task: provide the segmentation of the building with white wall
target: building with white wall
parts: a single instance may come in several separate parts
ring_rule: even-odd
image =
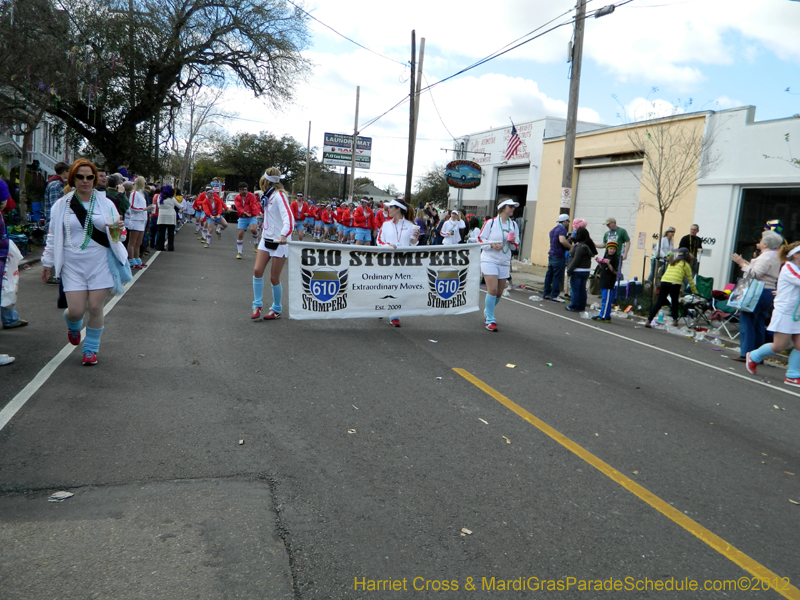
[[[476,188],[460,190],[451,187],[449,205],[454,208],[459,202],[465,211],[480,216],[493,215],[496,202],[500,197],[511,198],[521,204],[514,216],[521,221],[520,226],[524,238],[526,230],[532,232],[538,195],[543,142],[546,138],[564,136],[566,131],[566,119],[547,117],[539,120],[515,124],[522,144],[512,158],[506,161],[504,156],[511,133],[511,125],[468,135],[458,140],[458,148],[453,157],[472,161],[481,165],[483,173],[480,185]],[[589,131],[604,127],[604,125],[578,121],[577,132]]]
[[[789,242],[800,240],[800,164],[790,162],[791,158],[800,156],[800,117],[755,122],[756,107],[748,106],[715,113],[708,120],[707,138],[711,141],[709,151],[716,160],[716,167],[705,177],[698,180],[694,214],[694,222],[700,226],[700,237],[704,238],[704,249],[701,259],[700,274],[715,278],[715,288],[719,289],[739,275],[738,267],[729,258],[734,251],[749,260],[766,221],[779,218],[784,224],[784,236]]]

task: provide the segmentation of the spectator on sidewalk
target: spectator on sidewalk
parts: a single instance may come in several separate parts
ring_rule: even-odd
[[[678,246],[688,248],[694,259],[691,265],[693,276],[697,275],[699,267],[699,257],[703,247],[702,238],[698,237],[699,227],[696,223],[690,226],[690,233],[682,237]]]
[[[605,248],[608,241],[615,241],[618,245],[618,252],[620,256],[621,263],[627,260],[628,253],[631,245],[631,240],[626,230],[618,226],[615,217],[609,217],[605,222],[607,229],[603,237],[603,244],[598,247]]]
[[[0,312],[3,329],[17,328],[26,326],[28,321],[20,319],[15,307],[18,285],[18,262],[22,257],[21,253],[17,250],[12,241],[8,239],[6,227],[2,214],[10,197],[10,193],[7,184],[0,179]],[[4,294],[7,296],[4,303]]]
[[[663,275],[668,257],[672,255],[674,251],[674,236],[676,231],[674,227],[668,227],[663,236],[660,243],[659,248],[651,259],[651,270],[647,280],[652,282],[655,277],[659,278]],[[688,247],[681,244],[679,247]]]
[[[548,266],[545,278],[543,299],[564,302],[559,296],[563,282],[567,251],[572,250],[572,244],[567,238],[567,231],[564,223],[569,222],[569,215],[561,214],[558,218],[556,226],[549,232],[550,242],[550,249],[548,253]]]
[[[118,174],[111,174],[107,176],[106,197],[114,203],[120,215],[124,215],[128,210],[130,205],[125,193],[125,188],[122,184],[122,177]]]
[[[167,244],[167,251],[174,251],[174,238],[176,223],[176,209],[180,209],[180,203],[174,198],[174,190],[171,186],[167,185],[163,187],[159,196],[159,207],[157,219],[157,225],[158,229],[155,244],[155,248],[160,251],[164,249],[165,237]]]
[[[731,258],[743,271],[746,276],[750,276],[757,281],[764,283],[764,288],[756,306],[752,312],[740,311],[740,356],[733,359],[739,362],[746,362],[746,354],[762,346],[766,340],[766,329],[772,315],[774,294],[777,287],[777,281],[781,268],[781,264],[778,254],[778,250],[783,243],[783,238],[776,231],[768,230],[762,233],[761,239],[757,246],[760,254],[749,263],[739,255],[734,253]]]
[[[691,262],[692,256],[686,248],[680,248],[668,261],[669,265],[662,278],[656,304],[652,307],[645,327],[651,329],[653,319],[662,307],[671,304],[671,313],[673,321],[673,326],[678,327],[679,311],[679,297],[684,279],[688,279],[692,293],[697,294],[697,288],[691,276]]]
[[[49,226],[51,208],[56,201],[63,196],[63,191],[66,183],[69,166],[66,162],[59,162],[54,166],[55,174],[49,178],[45,189],[43,207],[43,216],[45,220],[45,225]]]
[[[611,323],[610,318],[613,304],[615,299],[618,269],[620,262],[617,253],[617,246],[616,242],[609,242],[606,246],[606,251],[603,259],[597,259],[599,264],[598,268],[600,275],[601,303],[601,308],[599,314],[591,318],[597,322]]]
[[[570,278],[570,294],[571,302],[565,309],[572,312],[582,312],[586,310],[587,294],[586,288],[591,269],[592,248],[594,245],[586,228],[582,227],[575,232],[575,244],[570,251],[570,260],[567,269],[567,273]]]

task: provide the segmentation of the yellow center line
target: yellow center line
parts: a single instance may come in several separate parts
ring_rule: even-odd
[[[766,581],[773,582],[772,589],[790,600],[800,600],[800,590],[781,577],[757,562],[718,536],[606,463],[479,379],[463,369],[453,368],[455,372],[496,400],[624,488],[714,549],[752,575]],[[774,582],[788,582],[775,587]]]

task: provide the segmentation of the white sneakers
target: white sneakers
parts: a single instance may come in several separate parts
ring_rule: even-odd
[[[15,358],[10,356],[6,354],[0,354],[0,366],[7,365],[13,363],[15,360]]]

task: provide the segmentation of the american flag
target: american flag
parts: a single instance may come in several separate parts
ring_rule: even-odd
[[[522,144],[521,140],[513,123],[510,137],[504,156],[504,160],[508,161],[515,155],[518,149]]]

